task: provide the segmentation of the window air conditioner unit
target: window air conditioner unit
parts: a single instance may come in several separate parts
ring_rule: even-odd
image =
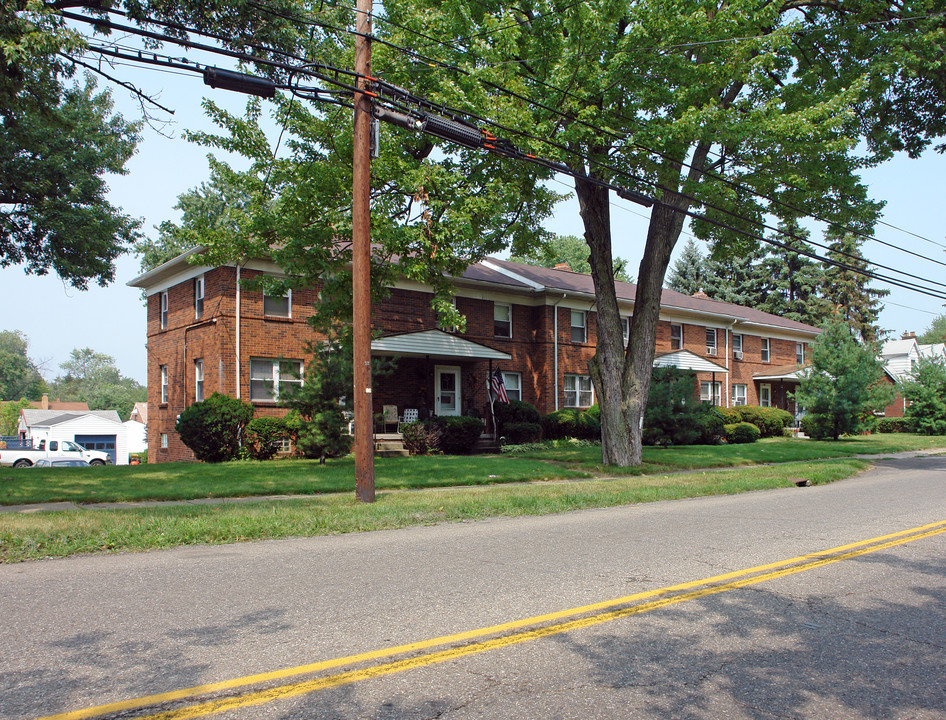
[[[714,356],[718,355],[717,354],[717,348],[715,347],[708,347],[707,350],[707,355]]]
[[[742,351],[736,350],[734,350],[733,353],[734,358],[737,359],[741,360],[743,356],[743,355]]]

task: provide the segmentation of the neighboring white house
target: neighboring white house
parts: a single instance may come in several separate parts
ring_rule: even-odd
[[[32,439],[35,445],[44,440],[69,440],[79,444],[90,450],[96,450],[108,453],[115,464],[126,465],[130,459],[127,438],[127,431],[116,411],[77,411],[43,410],[27,408],[21,411],[17,433],[22,437]]]
[[[147,437],[147,425],[136,420],[128,420],[123,423],[126,433],[127,450],[129,454],[140,454],[148,450]]]
[[[915,333],[909,332],[903,334],[902,339],[885,342],[881,351],[881,357],[888,372],[898,381],[902,381],[911,375],[916,365],[921,357],[937,357],[946,360],[946,344],[942,343],[932,344],[918,344]]]

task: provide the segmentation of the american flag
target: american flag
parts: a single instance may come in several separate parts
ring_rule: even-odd
[[[500,401],[508,404],[509,400],[504,383],[501,371],[497,369],[491,377],[490,385],[493,392],[497,399]]]

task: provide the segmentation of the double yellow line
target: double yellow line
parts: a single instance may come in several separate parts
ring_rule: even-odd
[[[102,705],[44,717],[36,720],[83,720],[128,710],[141,710],[173,704],[179,707],[137,717],[149,720],[183,720],[294,697],[329,688],[445,662],[473,654],[494,650],[647,612],[659,608],[760,583],[945,533],[946,520],[822,551],[699,580],[498,625],[326,661]],[[338,668],[360,665],[381,660],[387,661],[310,679],[278,684],[282,681]],[[201,696],[233,692],[244,688],[248,690],[212,699],[199,700]],[[270,685],[262,689],[248,689],[261,684]]]

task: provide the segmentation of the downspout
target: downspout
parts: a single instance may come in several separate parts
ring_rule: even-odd
[[[236,325],[235,334],[236,341],[235,356],[235,373],[236,391],[235,395],[236,399],[241,399],[240,369],[241,365],[241,266],[238,261],[236,266],[235,327]]]
[[[553,304],[553,343],[554,363],[554,391],[555,395],[554,408],[555,412],[559,410],[559,377],[558,329],[558,318],[557,309],[559,304],[566,299],[568,293],[563,293],[562,297]]]
[[[734,318],[730,326],[727,330],[727,356],[726,360],[727,376],[727,384],[731,386],[725,389],[725,393],[720,393],[725,396],[726,400],[724,407],[731,407],[732,397],[731,399],[732,370],[730,366],[732,361],[731,341],[732,331],[736,322]]]

